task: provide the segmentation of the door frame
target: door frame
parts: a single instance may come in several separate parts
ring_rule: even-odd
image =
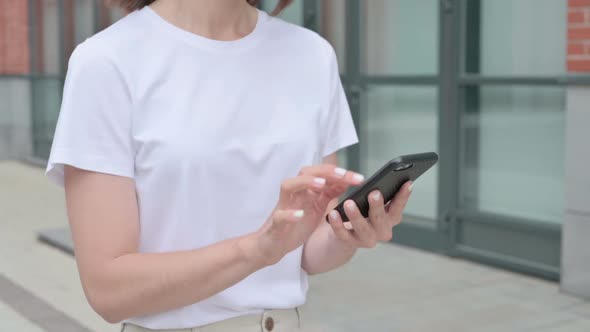
[[[453,97],[457,98],[454,106],[457,110],[456,152],[454,156],[456,170],[452,177],[456,181],[452,195],[454,200],[450,215],[451,231],[451,245],[450,255],[460,257],[522,273],[556,281],[560,279],[561,235],[561,224],[553,224],[535,220],[484,212],[480,210],[461,207],[459,203],[462,168],[466,155],[465,136],[463,122],[467,113],[478,109],[480,87],[495,86],[513,87],[522,86],[535,86],[564,87],[579,85],[590,85],[590,75],[573,75],[569,74],[548,76],[486,75],[480,73],[479,62],[480,58],[481,4],[482,0],[442,0],[441,3],[449,3],[454,9],[447,17],[455,22],[454,32],[456,37],[452,47],[458,50],[455,78],[453,82]],[[479,140],[479,132],[469,138]]]
[[[362,113],[365,108],[364,94],[368,85],[377,86],[425,86],[439,89],[438,102],[439,108],[449,102],[440,92],[444,81],[442,75],[452,75],[451,68],[437,75],[371,75],[362,72],[361,63],[361,30],[364,23],[362,15],[364,9],[362,1],[354,0],[345,0],[346,23],[345,28],[345,48],[346,52],[345,67],[345,73],[341,75],[342,82],[347,95],[352,117],[358,132],[361,142],[346,149],[347,168],[357,170],[361,169],[361,158],[362,142],[368,133],[364,130]],[[447,195],[440,195],[444,190],[439,189],[437,210],[439,218],[434,221],[406,215],[405,219],[414,222],[407,222],[396,226],[394,238],[396,243],[447,254],[451,248],[450,223]],[[443,128],[440,124],[438,133],[440,158],[439,162],[440,174],[449,173],[454,163],[450,159],[454,151],[448,148],[454,132],[451,127]],[[318,32],[319,23],[320,1],[304,0],[304,26]],[[452,181],[445,177],[439,175],[438,184],[440,188],[447,187]],[[443,48],[439,46],[439,56],[445,59],[439,59],[439,63],[454,58],[442,52]],[[446,30],[440,29],[439,38],[447,38],[452,35]],[[445,107],[444,112],[455,110],[450,107]],[[442,28],[443,22],[441,18],[440,23]],[[452,50],[449,48],[444,51]]]
[[[462,258],[552,280],[559,280],[560,271],[561,225],[543,223],[538,221],[499,215],[461,208],[459,202],[465,138],[462,129],[466,109],[473,109],[473,103],[479,103],[478,95],[479,87],[493,85],[516,86],[553,86],[590,85],[590,75],[572,75],[532,77],[526,76],[490,76],[468,73],[479,66],[481,0],[438,0],[439,14],[439,71],[437,75],[367,75],[361,71],[361,31],[363,23],[363,1],[345,0],[346,14],[346,64],[342,80],[349,102],[353,118],[362,141],[367,135],[361,114],[365,109],[363,98],[367,85],[402,86],[432,86],[438,89],[438,149],[440,157],[439,164],[437,220],[429,226],[408,222],[396,226],[394,241],[401,244]],[[313,30],[318,31],[320,3],[313,0],[304,0],[304,25]],[[362,143],[347,149],[348,168],[360,170]],[[485,247],[491,236],[491,246]]]

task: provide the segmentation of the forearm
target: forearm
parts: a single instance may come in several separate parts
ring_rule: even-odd
[[[257,256],[253,234],[242,237],[227,240],[205,247],[188,251],[165,253],[136,253],[124,255],[106,263],[91,277],[93,289],[86,288],[87,294],[95,310],[108,321],[115,322],[132,317],[170,310],[201,301],[237,283],[252,273],[265,266],[264,262]]]
[[[323,220],[316,230],[312,234],[305,244],[303,250],[302,267],[308,274],[314,274],[326,272],[341,266],[349,261],[356,252],[355,248],[339,240],[335,235],[330,225]]]

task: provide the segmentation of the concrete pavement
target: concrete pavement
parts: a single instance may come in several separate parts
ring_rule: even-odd
[[[303,309],[304,320],[328,327],[325,331],[501,331],[590,332],[590,303],[558,292],[558,284],[524,276],[468,262],[391,244],[383,244],[372,250],[361,250],[351,263],[334,272],[312,277],[308,302]],[[119,331],[119,326],[105,323],[94,313],[86,302],[80,284],[74,260],[71,256],[37,241],[37,231],[64,226],[67,222],[62,191],[48,182],[41,169],[14,162],[0,162],[0,276],[8,281],[0,285],[0,331],[57,331],[55,323],[70,328],[75,325],[94,331]],[[15,305],[14,291],[30,294],[33,305]],[[38,313],[46,309],[47,317]]]

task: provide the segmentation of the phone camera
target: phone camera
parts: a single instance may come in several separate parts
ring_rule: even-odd
[[[395,169],[394,167],[394,171],[400,171],[405,170],[412,167],[414,165],[412,164],[402,164],[398,165]]]

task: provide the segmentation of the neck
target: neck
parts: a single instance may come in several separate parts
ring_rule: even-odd
[[[258,14],[255,8],[249,5],[246,0],[156,0],[150,7],[163,18],[182,29],[211,39],[222,40],[233,40],[241,38],[250,33],[254,28],[256,24]]]

